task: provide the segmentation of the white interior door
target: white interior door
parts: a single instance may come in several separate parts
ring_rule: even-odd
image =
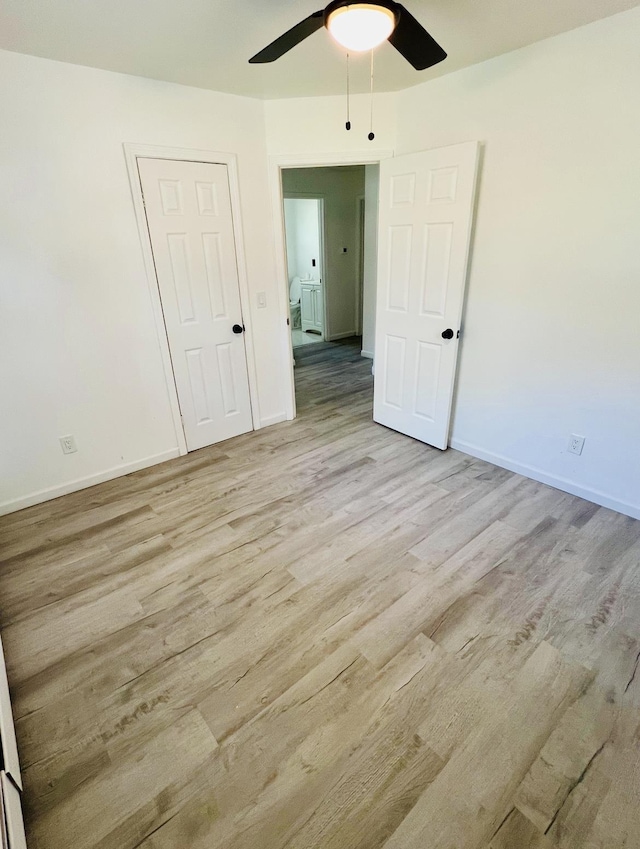
[[[447,447],[458,346],[458,338],[463,301],[475,189],[479,145],[474,141],[444,148],[383,160],[380,170],[378,281],[375,354],[374,420],[443,450]]]
[[[227,169],[225,165],[160,159],[140,158],[138,164],[152,248],[187,447],[190,451],[252,430],[252,419],[236,257]]]

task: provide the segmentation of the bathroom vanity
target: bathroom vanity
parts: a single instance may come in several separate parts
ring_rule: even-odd
[[[303,281],[301,283],[301,326],[303,331],[313,330],[318,332],[322,335],[324,331],[323,312],[323,298],[321,282],[317,280]]]

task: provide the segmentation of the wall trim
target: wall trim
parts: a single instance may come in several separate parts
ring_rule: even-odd
[[[366,358],[373,359],[374,355],[372,351],[367,351],[363,349],[362,351],[361,349],[361,356]]]
[[[330,336],[325,336],[325,341],[330,342],[339,340],[345,338],[349,338],[358,335],[355,329],[353,329],[348,331],[335,334],[333,334],[329,337]]]
[[[636,519],[640,519],[640,507],[615,499],[600,491],[580,486],[565,478],[550,474],[539,468],[520,463],[504,456],[490,452],[470,443],[455,439],[450,439],[449,446],[476,458],[487,461],[501,467],[604,507],[629,516]]]
[[[13,500],[0,503],[0,515],[4,515],[90,487],[175,458],[180,456],[180,451],[177,447],[139,460],[113,467],[104,471],[42,490]]]
[[[188,452],[181,418],[178,398],[156,274],[152,248],[147,223],[137,162],[138,158],[150,158],[221,164],[226,166],[228,175],[242,317],[246,330],[244,335],[253,428],[258,429],[260,424],[258,386],[247,270],[246,266],[237,161],[235,153],[169,147],[144,144],[124,143],[123,145],[131,192],[155,323],[158,342],[161,354],[167,391],[180,455]]]
[[[260,424],[261,427],[267,427],[287,420],[287,415],[285,410],[281,412],[267,417],[262,418]]]
[[[280,338],[282,357],[287,373],[287,380],[284,391],[287,420],[295,419],[296,414],[294,372],[294,363],[290,332],[289,287],[287,272],[282,184],[280,171],[286,168],[322,167],[330,166],[379,164],[381,160],[394,156],[394,150],[369,151],[356,152],[326,152],[271,155],[269,159],[269,179],[272,207],[272,217],[274,228],[274,240],[279,312],[281,319],[281,327]]]

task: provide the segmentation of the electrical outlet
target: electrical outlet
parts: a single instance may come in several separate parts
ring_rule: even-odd
[[[69,435],[60,438],[60,443],[64,454],[71,454],[77,452],[77,448],[74,436],[73,435]]]
[[[577,455],[581,455],[584,446],[585,438],[574,434],[572,434],[569,439],[568,448],[568,452]]]

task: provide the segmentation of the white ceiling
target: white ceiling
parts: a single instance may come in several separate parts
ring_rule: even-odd
[[[266,98],[338,94],[345,90],[345,56],[323,28],[272,65],[249,65],[247,59],[320,6],[318,0],[115,0],[0,0],[0,48],[47,58],[237,94]],[[405,0],[405,4],[449,54],[448,59],[431,70],[416,72],[388,43],[376,50],[376,90],[399,90],[638,5],[637,0],[452,0]],[[352,91],[366,91],[368,86],[368,58],[358,57],[352,66]]]

